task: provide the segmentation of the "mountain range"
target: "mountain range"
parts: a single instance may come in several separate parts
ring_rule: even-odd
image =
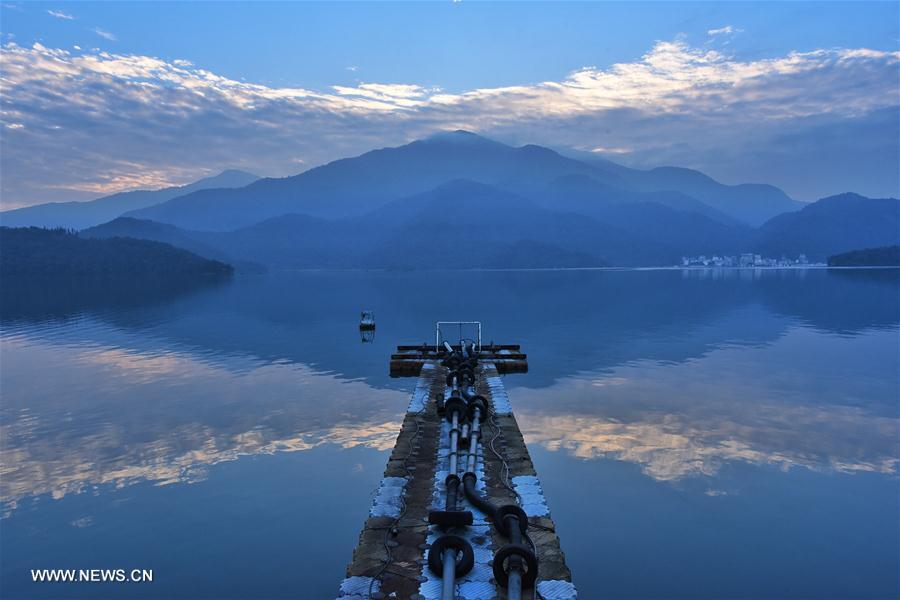
[[[845,194],[807,205],[794,201],[776,187],[759,184],[726,186],[694,170],[668,167],[641,172],[586,153],[567,155],[539,146],[512,147],[468,132],[447,132],[395,148],[375,150],[353,158],[339,160],[284,179],[259,179],[241,187],[214,186],[178,194],[139,208],[124,205],[119,218],[84,230],[83,237],[136,237],[169,243],[212,259],[295,268],[485,268],[673,265],[684,255],[757,252],[773,256],[806,254],[811,260],[825,260],[829,255],[853,249],[898,243],[900,201]]]
[[[761,227],[755,247],[758,252],[772,255],[777,252],[794,256],[802,252],[819,260],[825,260],[828,256],[860,249],[896,245],[900,239],[900,202],[895,198],[874,199],[851,193],[844,193],[819,200],[796,212],[779,215],[771,219]]]
[[[245,186],[259,179],[257,175],[238,170],[226,170],[215,176],[204,178],[187,185],[170,187],[157,190],[138,190],[117,193],[90,201],[54,202],[0,212],[0,223],[7,227],[25,227],[30,226],[50,228],[82,229],[103,223],[115,218],[128,211],[137,210],[167,201],[200,190],[218,188],[235,188]]]
[[[513,147],[464,131],[443,133],[399,147],[375,150],[353,158],[338,160],[288,178],[259,180],[243,188],[228,190],[201,190],[152,206],[128,212],[126,216],[169,223],[190,229],[227,231],[252,224],[274,216],[295,212],[326,218],[337,218],[362,215],[397,199],[428,191],[446,182],[461,179],[479,182],[528,197],[532,190],[560,177],[583,175],[623,197],[636,192],[676,193],[680,197],[686,195],[753,227],[782,212],[798,209],[803,206],[773,186],[724,186],[695,171],[680,169],[640,171],[605,162],[593,164],[564,156],[550,149],[534,145]],[[703,201],[690,196],[690,190],[702,192]]]

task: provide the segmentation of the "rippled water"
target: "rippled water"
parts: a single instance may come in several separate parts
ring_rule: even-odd
[[[487,340],[520,344],[529,356],[530,373],[506,377],[512,403],[531,450],[582,598],[884,598],[900,596],[900,478],[900,357],[900,279],[896,271],[660,271],[626,271],[366,273],[275,273],[195,288],[106,290],[84,282],[6,284],[2,290],[0,519],[1,597],[334,597],[395,437],[414,380],[388,378],[388,357],[396,344],[425,342],[438,318],[483,320]],[[141,568],[154,570],[153,584],[31,584],[29,568]],[[362,343],[356,325],[361,308],[374,309],[379,327],[372,342]]]

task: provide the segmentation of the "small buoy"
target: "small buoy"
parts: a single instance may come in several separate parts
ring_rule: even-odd
[[[374,313],[371,311],[361,310],[359,329],[364,330],[375,330],[375,322]]]

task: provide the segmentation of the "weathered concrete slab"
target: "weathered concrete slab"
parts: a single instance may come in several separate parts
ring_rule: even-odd
[[[488,419],[484,444],[485,477],[488,496],[494,504],[520,504],[529,516],[529,534],[535,546],[539,565],[538,582],[571,582],[571,573],[567,566],[553,522],[522,434],[512,413],[509,399],[495,366],[489,362],[481,366],[476,391],[489,398],[494,411],[492,419]],[[504,545],[507,541],[492,528],[492,534],[495,550]],[[505,599],[505,592],[499,587],[497,597]],[[567,598],[574,598],[574,586],[571,593]],[[514,490],[521,496],[521,504]]]
[[[427,515],[432,493],[432,482],[442,419],[438,415],[434,397],[443,394],[445,376],[432,363],[422,371],[386,468],[383,482],[360,536],[359,542],[347,571],[348,579],[369,581],[377,576],[380,580],[371,587],[389,598],[409,598],[418,592],[425,541],[428,532]],[[404,481],[395,510],[385,516],[384,505],[379,500],[387,480],[393,485],[398,479]],[[348,594],[341,591],[340,598],[354,598],[358,591]],[[362,598],[369,598],[367,585]]]

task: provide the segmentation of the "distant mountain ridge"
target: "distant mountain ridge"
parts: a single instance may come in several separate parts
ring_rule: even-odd
[[[536,184],[570,173],[590,173],[602,179],[619,182],[615,175],[605,176],[593,167],[538,146],[511,147],[472,133],[459,131],[435,136],[399,147],[374,150],[353,158],[341,159],[291,177],[279,179],[262,179],[243,189],[224,192],[208,190],[186,195],[155,206],[124,214],[132,217],[170,223],[189,229],[228,231],[283,214],[300,213],[330,219],[362,215],[395,200],[431,190],[449,181],[464,179],[492,185],[507,183],[519,185]]]
[[[565,154],[616,173],[630,187],[636,191],[647,192],[677,191],[704,203],[715,209],[749,225],[758,226],[777,214],[799,210],[805,203],[793,200],[782,190],[769,184],[747,183],[735,185],[723,184],[696,170],[680,167],[663,166],[647,170],[629,168],[588,152],[562,150]]]
[[[0,219],[7,226],[38,226],[82,229],[123,216],[172,224],[190,230],[230,231],[281,215],[302,213],[331,219],[362,215],[395,200],[431,190],[449,181],[463,179],[491,185],[532,199],[546,206],[537,195],[544,188],[568,179],[590,181],[604,201],[650,201],[728,222],[738,222],[755,226],[773,215],[803,207],[775,187],[759,185],[725,186],[698,172],[669,166],[641,172],[583,152],[574,158],[537,145],[514,147],[462,130],[442,133],[398,147],[370,151],[356,157],[337,160],[290,177],[271,179],[233,170],[184,186],[152,191],[126,192],[88,202],[53,203],[1,212]]]
[[[669,266],[679,263],[682,254],[735,254],[756,250],[772,257],[807,255],[812,260],[822,260],[848,243],[859,244],[873,232],[874,239],[891,239],[900,244],[900,230],[895,229],[898,199],[876,200],[851,195],[825,199],[799,212],[777,217],[758,229],[645,200],[601,203],[580,209],[575,201],[571,211],[554,210],[507,191],[468,180],[452,181],[424,193],[397,200],[366,215],[332,220],[301,214],[282,215],[230,232],[185,231],[173,226],[124,217],[86,231],[82,235],[97,237],[152,235],[154,239],[180,245],[211,258],[225,255],[239,260],[290,268],[385,268],[406,269],[439,268],[539,268],[605,266]],[[821,242],[795,245],[809,214],[820,215]],[[854,220],[871,224],[854,234],[840,233]]]
[[[159,201],[83,230],[83,238],[131,237],[162,242],[238,266],[258,264],[294,268],[507,268],[591,266],[655,266],[679,264],[682,255],[759,253],[772,257],[805,255],[816,262],[846,250],[900,243],[896,201],[845,194],[807,205],[792,200],[775,187],[755,184],[726,186],[696,171],[671,167],[641,171],[591,156],[582,161],[533,144],[515,148],[466,131],[456,131],[335,161],[291,177],[257,180],[243,187],[227,188],[177,188],[132,194],[157,194]],[[105,208],[115,203],[115,196],[90,203]],[[238,172],[235,184],[254,176]]]
[[[77,202],[54,202],[0,212],[0,224],[9,227],[23,227],[32,226],[50,228],[60,227],[70,229],[82,229],[107,222],[129,211],[143,208],[203,189],[242,187],[260,178],[256,175],[238,170],[231,169],[210,177],[204,178],[190,184],[154,190],[138,190],[118,193],[89,201]]]
[[[754,247],[758,252],[774,256],[787,255],[792,257],[804,252],[811,260],[825,261],[829,256],[863,248],[890,246],[900,243],[900,200],[892,198],[877,199],[869,198],[853,193],[844,193],[819,200],[796,212],[779,215],[766,222],[760,229]]]
[[[332,219],[362,215],[401,198],[428,191],[450,181],[464,179],[531,196],[528,191],[540,188],[559,178],[581,175],[607,187],[607,194],[617,194],[626,199],[637,193],[645,192],[678,194],[700,211],[717,211],[731,218],[754,225],[776,214],[803,206],[772,186],[754,187],[724,186],[697,172],[685,170],[692,177],[666,178],[652,172],[642,172],[611,164],[593,164],[567,157],[547,148],[535,145],[513,147],[464,131],[444,133],[398,147],[374,150],[356,157],[338,160],[293,176],[280,179],[262,179],[244,188],[228,190],[203,190],[175,198],[160,204],[129,212],[125,216],[160,221],[195,230],[229,231],[284,214],[297,213]],[[705,200],[700,200],[681,189],[679,184],[703,194]]]

